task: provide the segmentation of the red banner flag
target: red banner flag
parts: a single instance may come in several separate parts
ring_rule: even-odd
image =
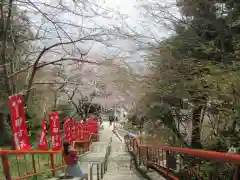
[[[77,139],[83,139],[83,128],[81,123],[77,123]]]
[[[72,122],[71,124],[71,119],[67,117],[66,119],[65,117],[64,126],[64,139],[71,143],[72,141],[72,135],[71,131],[72,127],[71,126]]]
[[[59,150],[61,149],[62,143],[60,132],[60,121],[59,114],[58,112],[54,112],[54,113],[49,114],[50,122],[50,130],[52,142],[52,150]]]
[[[22,95],[20,94],[16,95],[18,96],[19,101],[23,102],[19,104],[19,111],[20,117],[22,117],[24,123],[23,124],[23,128],[25,129],[25,133],[26,141],[29,146],[29,148],[31,148],[29,134],[28,135],[27,125],[25,113],[24,100]]]
[[[39,149],[44,150],[48,150],[47,134],[47,122],[46,120],[42,120],[42,128],[39,141],[38,148]]]
[[[87,121],[86,126],[88,132],[89,130],[89,132],[97,134],[98,132],[98,122],[96,121],[94,116],[92,114]]]
[[[77,136],[76,138],[77,134],[77,128],[76,119],[75,118],[71,118],[72,120],[72,139],[73,141],[76,140]]]
[[[24,107],[24,103],[23,98],[21,94],[17,94],[19,95],[16,95],[9,97],[10,109],[12,125],[13,136],[15,147],[16,149],[21,150],[27,150],[31,148],[30,142],[28,134],[26,120]]]

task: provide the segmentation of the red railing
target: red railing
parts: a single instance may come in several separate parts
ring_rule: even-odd
[[[132,137],[128,135],[124,137],[124,138],[128,148],[134,153],[137,158],[139,165],[144,165],[150,168],[154,169],[158,172],[164,177],[169,180],[240,180],[239,170],[240,160],[240,155],[236,154],[225,153],[212,151],[194,149],[174,147],[164,146],[158,146],[146,145],[140,144],[139,137]]]
[[[16,180],[27,179],[38,176],[38,180],[43,180],[49,177],[57,176],[59,170],[63,171],[66,166],[63,159],[62,151],[44,151],[32,150],[28,151],[8,150],[0,150],[0,155],[2,163],[0,163],[0,180],[6,179],[7,180]],[[98,135],[88,132],[88,135],[84,137],[88,139],[77,140],[73,142],[73,146],[76,146],[78,144],[85,144],[78,150],[79,154],[83,154],[88,151],[91,143],[96,140]]]

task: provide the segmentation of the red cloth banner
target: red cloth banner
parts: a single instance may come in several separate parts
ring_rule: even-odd
[[[97,134],[98,132],[98,122],[96,121],[94,116],[92,114],[88,120],[87,119],[86,128],[88,132],[89,130],[89,132]]]
[[[78,123],[77,126],[77,139],[83,139],[83,131],[84,125],[82,123]]]
[[[75,118],[71,118],[72,120],[72,139],[73,141],[76,140],[77,136],[77,128],[76,119]]]
[[[50,131],[52,142],[52,150],[60,150],[62,146],[62,141],[60,133],[60,121],[59,114],[58,112],[54,112],[54,113],[49,114],[50,122]]]
[[[16,95],[9,97],[10,109],[12,125],[13,136],[15,148],[18,150],[29,150],[31,147],[27,129],[26,119],[25,115],[24,104],[23,98],[21,94],[17,94],[19,95]]]
[[[23,103],[20,103],[19,108],[20,112],[19,110],[20,117],[22,117],[24,124],[23,122],[23,126],[25,130],[26,141],[29,146],[30,149],[31,147],[30,140],[27,128],[26,118],[25,113],[24,100],[22,95],[20,94],[17,95],[19,100],[20,101]]]
[[[83,140],[89,140],[90,134],[91,133],[87,131],[83,131]]]
[[[91,122],[96,120],[94,115],[91,114],[88,119],[88,121],[90,121]]]
[[[64,130],[64,139],[71,143],[72,141],[72,133],[71,130],[72,132],[71,128],[72,129],[71,125],[72,123],[70,118],[68,117],[66,117],[64,121],[64,128],[63,126]]]
[[[46,120],[42,120],[42,128],[39,141],[38,145],[38,149],[43,150],[48,150],[47,134],[47,122]]]

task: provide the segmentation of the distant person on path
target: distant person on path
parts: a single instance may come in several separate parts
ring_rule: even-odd
[[[99,118],[99,122],[100,126],[102,125],[103,121],[101,115]]]
[[[100,115],[99,120],[100,128],[103,129],[104,129],[103,125],[103,121],[101,116]]]
[[[63,150],[64,160],[67,165],[67,176],[70,177],[82,177],[84,175],[82,171],[78,161],[79,159],[76,149],[75,149],[71,146],[69,142],[65,141],[63,144]]]
[[[113,116],[109,116],[109,123],[111,124],[109,124],[111,127],[113,120],[114,122],[114,117]]]

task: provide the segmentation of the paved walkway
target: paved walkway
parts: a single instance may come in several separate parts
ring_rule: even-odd
[[[130,160],[131,160],[129,153],[127,152],[125,147],[125,143],[119,140],[116,135],[112,132],[113,128],[113,126],[109,126],[109,122],[103,122],[104,129],[99,131],[99,142],[93,142],[93,143],[90,148],[91,151],[86,155],[80,157],[80,165],[84,172],[89,174],[89,163],[92,162],[93,164],[96,163],[93,168],[93,180],[97,180],[96,173],[96,166],[97,162],[101,162],[104,158],[105,157],[106,149],[110,141],[110,138],[112,138],[111,147],[111,152],[108,161],[108,166],[106,174],[103,176],[103,180],[138,180],[140,179],[132,169],[130,168],[131,164]],[[159,179],[159,177],[155,179]]]
[[[125,150],[125,146],[124,142],[121,142],[112,131],[113,130],[113,126],[109,126],[109,122],[103,122],[104,129],[99,132],[99,142],[94,142],[91,147],[91,152],[80,159],[80,163],[83,170],[85,172],[89,173],[88,170],[88,166],[90,162],[98,162],[104,160],[106,149],[107,146],[110,141],[110,138],[112,138],[111,147],[111,153],[108,160],[108,166],[107,171],[103,178],[103,180],[139,180],[138,176],[136,175],[134,171],[130,170],[130,159],[131,159],[129,155]],[[96,168],[93,168],[94,179],[96,179]]]
[[[153,180],[166,180],[166,179],[159,175],[156,171],[150,170],[148,171],[146,170],[148,176]],[[127,132],[127,131],[120,129],[118,129],[118,133],[121,138],[123,139],[125,138],[123,138],[124,136]],[[145,169],[147,168],[143,166],[141,168]],[[137,134],[135,131],[134,134]]]
[[[129,154],[126,150],[124,141],[120,141],[116,135],[112,132],[113,128],[113,126],[109,126],[109,122],[103,122],[104,129],[100,131],[99,136],[99,142],[94,142],[92,145],[91,149],[91,153],[83,157],[81,161],[84,171],[89,173],[88,170],[88,166],[89,162],[98,162],[104,159],[106,147],[108,144],[111,137],[112,137],[111,149],[111,153],[109,157],[108,164],[107,173],[103,176],[103,180],[136,180],[143,179],[138,177],[133,169],[131,169],[131,161],[130,163],[131,158]],[[165,179],[161,177],[158,173],[154,171],[151,171],[147,173],[153,180],[165,180]],[[122,139],[123,139],[124,132],[121,133]],[[94,170],[94,174],[96,174],[96,167]],[[95,176],[94,180],[97,178]]]
[[[112,136],[113,135],[112,130],[113,127],[109,127],[108,123],[106,122],[104,122],[104,129],[99,131],[99,142],[93,142],[93,143],[90,148],[90,153],[89,153],[86,155],[81,157],[80,159],[80,163],[82,168],[84,172],[88,173],[88,167],[90,162],[98,162],[104,160],[105,155],[106,151],[106,149],[110,141],[110,139]],[[95,167],[94,169],[96,169]]]
[[[113,127],[112,125],[110,128],[108,122],[104,123],[104,130],[101,132],[106,135],[104,136],[109,136],[109,134],[112,138],[111,149],[111,153],[109,157],[108,164],[108,168],[106,173],[103,177],[103,180],[139,180],[139,178],[131,168],[131,164],[130,160],[131,160],[129,153],[127,152],[125,147],[125,143],[120,141],[115,134],[112,133]],[[111,136],[109,132],[109,131],[111,131]]]

